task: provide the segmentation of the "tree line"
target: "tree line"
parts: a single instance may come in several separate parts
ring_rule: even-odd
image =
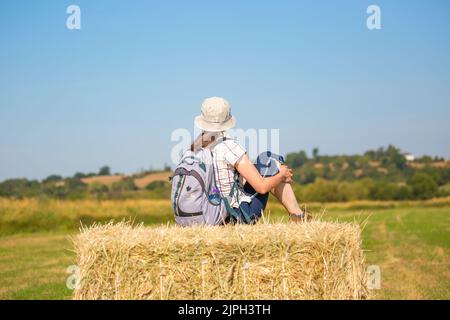
[[[311,158],[303,151],[287,154],[286,163],[293,168],[295,184],[294,188],[298,196],[305,201],[321,201],[319,202],[361,200],[365,199],[374,200],[418,200],[450,196],[450,163],[439,157],[423,156],[412,161],[408,161],[404,153],[397,147],[391,145],[386,148],[380,148],[376,150],[370,150],[361,155],[321,155],[317,148],[313,149]]]
[[[375,150],[370,150],[360,155],[321,155],[318,148],[314,148],[309,157],[306,151],[302,151],[291,153],[286,156],[286,162],[294,170],[294,190],[301,201],[333,202],[359,200],[414,200],[450,196],[450,163],[439,157],[424,156],[409,162],[399,148],[392,146]],[[6,180],[0,183],[0,197],[17,198],[27,198],[31,197],[65,199],[84,199],[169,198],[171,189],[169,181],[155,181],[151,183],[143,190],[136,187],[134,179],[155,171],[149,171],[131,176],[124,176],[121,180],[108,185],[97,183],[87,184],[83,182],[84,178],[111,175],[111,170],[108,166],[104,166],[96,173],[77,173],[70,177],[63,177],[59,175],[51,175],[42,180],[14,179]],[[166,165],[164,170],[171,170]]]

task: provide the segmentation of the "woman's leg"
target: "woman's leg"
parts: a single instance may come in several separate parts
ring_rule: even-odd
[[[283,205],[290,214],[299,214],[303,213],[299,206],[291,185],[286,183],[281,183],[271,191],[275,196]],[[256,166],[260,173],[264,176],[271,176],[279,172],[277,164],[277,161],[283,163],[284,161],[283,157],[272,153],[268,151],[269,152],[264,152],[259,155],[257,161]]]
[[[272,190],[272,193],[280,202],[285,207],[289,214],[300,214],[304,212],[301,210],[292,187],[291,184],[287,183],[280,183],[279,185]]]

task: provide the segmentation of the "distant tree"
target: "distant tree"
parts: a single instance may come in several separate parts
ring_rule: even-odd
[[[400,149],[397,148],[391,145],[389,145],[387,151],[386,149],[386,154],[388,161],[389,164],[394,164],[397,168],[402,169],[406,167],[407,165],[407,161],[405,157],[401,152]]]
[[[411,179],[408,184],[412,187],[412,194],[414,198],[419,199],[429,199],[437,196],[438,192],[438,186],[432,177],[427,174],[418,172]]]
[[[97,200],[101,200],[107,198],[109,193],[109,188],[105,185],[98,183],[93,183],[89,188],[90,194],[96,198]]]
[[[149,196],[150,198],[157,199],[169,199],[170,197],[171,190],[171,186],[169,182],[163,181],[154,181],[147,185],[145,189],[148,191],[150,191]]]
[[[327,202],[335,202],[343,200],[339,192],[339,184],[334,181],[327,181],[320,179],[309,185],[308,186],[305,191],[305,196],[308,201]]]
[[[126,177],[126,178],[112,184],[111,189],[114,191],[118,191],[122,192],[127,191],[134,191],[138,189],[134,183],[134,179],[130,177]]]
[[[79,179],[71,178],[63,180],[65,181],[64,186],[65,193],[64,197],[67,199],[82,199],[88,196],[88,186]]]
[[[49,197],[53,198],[62,199],[66,199],[68,194],[67,189],[65,186],[58,186],[54,184],[47,184],[42,187],[42,194]]]
[[[426,173],[428,175],[436,182],[438,186],[444,185],[446,184],[445,177],[445,171],[441,169],[443,168],[438,168],[430,166],[425,166],[420,172]]]
[[[54,182],[61,181],[63,179],[62,176],[58,175],[51,175],[49,176],[42,181],[44,183]]]
[[[19,179],[10,179],[3,181],[0,185],[0,197],[5,197],[20,198],[38,196],[40,193],[40,186],[39,182],[35,180]]]
[[[301,167],[309,160],[305,151],[299,151],[301,152],[287,154],[286,158],[286,162],[290,167],[295,168]]]
[[[450,167],[448,167],[446,168],[441,171],[441,175],[443,183],[447,183],[446,184],[450,183]]]
[[[164,181],[154,181],[150,183],[144,188],[147,190],[151,191],[164,188],[168,186],[168,182]]]
[[[411,194],[412,192],[410,187],[396,184],[397,183],[390,183],[385,181],[381,181],[376,183],[372,185],[369,191],[369,198],[373,200],[380,200],[384,201],[387,200],[406,200],[411,198]]]
[[[315,182],[317,175],[315,170],[309,167],[310,168],[306,168],[303,170],[301,170],[300,179],[300,181],[299,182],[303,184],[309,184]]]
[[[103,176],[107,176],[111,175],[111,171],[109,166],[104,166],[100,168],[98,175]]]
[[[84,178],[88,176],[87,175],[83,173],[79,172],[76,173],[72,176],[74,177],[72,178],[77,179],[79,180]]]
[[[319,153],[319,150],[316,146],[314,149],[313,147],[312,154],[314,159],[315,159],[318,157]]]
[[[373,200],[388,200],[392,199],[394,195],[394,191],[392,190],[391,185],[385,182],[376,182],[370,189],[369,194],[369,198]]]
[[[425,164],[429,164],[433,162],[433,158],[429,156],[425,155],[421,157],[417,159],[416,158],[416,162],[424,163]]]
[[[412,198],[412,188],[409,186],[400,186],[397,191],[396,194],[396,196],[394,200],[407,200]]]
[[[376,151],[370,150],[368,151],[366,151],[364,155],[368,157],[369,159],[373,160],[377,160],[376,157]]]
[[[374,154],[374,160],[381,161],[383,160],[381,159],[385,156],[385,152],[383,147],[381,147],[377,149]]]

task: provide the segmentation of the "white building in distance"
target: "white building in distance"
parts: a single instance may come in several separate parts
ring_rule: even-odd
[[[409,162],[411,162],[415,160],[415,156],[413,154],[409,153],[405,153],[404,155],[405,159]]]

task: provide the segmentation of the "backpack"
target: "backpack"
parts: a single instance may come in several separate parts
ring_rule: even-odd
[[[225,204],[227,201],[222,198],[218,192],[215,183],[212,154],[210,150],[201,148],[198,152],[186,151],[174,172],[172,179],[171,203],[177,225],[188,226],[200,224],[215,225],[222,224],[228,216],[227,206]]]
[[[230,200],[236,191],[238,195],[239,181],[239,173],[235,174],[233,185],[229,194],[227,197],[222,197],[216,185],[213,164],[213,157],[212,152],[208,149],[202,148],[195,153],[189,150],[185,152],[172,177],[171,205],[173,209],[176,223],[181,226],[188,226],[201,224],[212,225],[219,225],[227,222],[236,223],[253,224],[255,221],[251,214],[241,209],[232,208],[230,205]]]

